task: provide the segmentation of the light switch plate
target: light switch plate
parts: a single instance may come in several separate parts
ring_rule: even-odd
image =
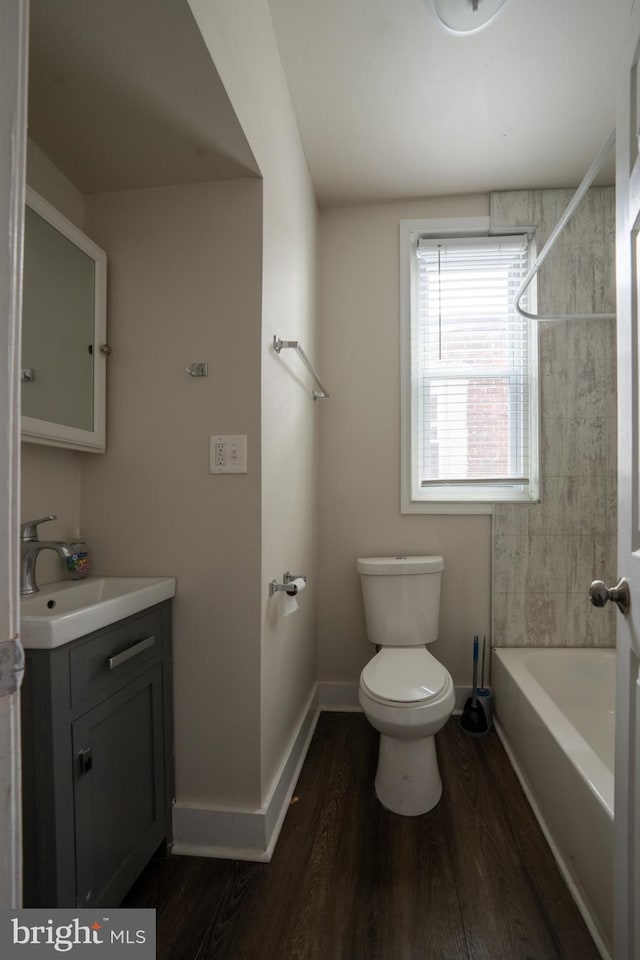
[[[214,474],[228,473],[247,474],[247,435],[216,435],[210,437],[210,460],[209,473]]]

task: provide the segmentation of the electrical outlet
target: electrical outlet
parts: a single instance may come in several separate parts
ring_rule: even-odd
[[[210,463],[209,472],[213,474],[226,473],[247,474],[247,435],[218,435],[210,437]]]

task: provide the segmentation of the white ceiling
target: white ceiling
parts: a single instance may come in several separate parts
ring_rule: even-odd
[[[511,189],[577,186],[615,124],[616,69],[633,0],[507,0],[493,24],[473,36],[457,37],[446,33],[422,0],[269,0],[273,21],[311,175],[321,206],[399,198]],[[613,182],[613,164],[609,164],[599,182]]]
[[[446,33],[422,0],[269,0],[281,56],[319,204],[327,205],[508,189],[577,185],[615,123],[615,74],[632,0],[507,0],[496,20],[478,35],[457,38]],[[83,193],[257,174],[255,162],[185,0],[108,0],[107,4],[80,0],[31,0],[29,134]],[[613,182],[612,163],[598,182]]]

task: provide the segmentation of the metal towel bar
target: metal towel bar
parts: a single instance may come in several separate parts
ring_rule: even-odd
[[[313,394],[313,400],[329,398],[330,394],[323,385],[317,373],[297,340],[283,340],[274,334],[273,343],[274,349],[279,354],[283,348],[294,348],[298,353],[305,366],[314,379],[319,389],[314,389]]]

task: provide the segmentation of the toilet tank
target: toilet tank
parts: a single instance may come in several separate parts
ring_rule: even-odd
[[[368,639],[373,643],[382,646],[418,646],[431,643],[437,639],[438,633],[441,579],[444,566],[443,556],[420,556],[410,557],[389,557],[363,558],[357,559],[357,568],[361,581]]]

